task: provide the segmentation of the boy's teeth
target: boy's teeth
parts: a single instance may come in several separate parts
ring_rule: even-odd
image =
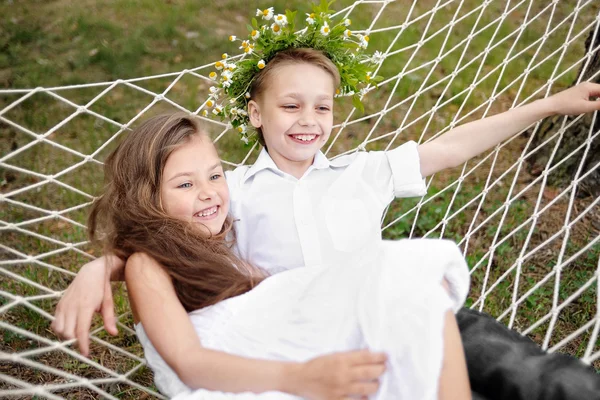
[[[305,141],[309,141],[313,140],[316,136],[317,135],[294,135],[295,138],[299,140]]]

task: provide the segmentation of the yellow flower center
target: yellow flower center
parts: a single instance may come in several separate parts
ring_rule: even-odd
[[[315,17],[315,13],[311,13],[309,17],[312,19],[316,18]]]
[[[211,107],[213,106],[213,102],[210,100],[208,101],[207,101],[206,105],[207,107]]]
[[[324,27],[324,31],[325,33],[329,33],[330,30],[329,27]]]
[[[239,128],[238,126],[238,131],[241,132],[243,132],[243,128],[240,126]]]
[[[209,76],[211,79],[217,78],[216,77],[217,75],[214,71],[210,73]]]
[[[223,53],[222,55],[222,59],[226,59],[228,57],[227,53]]]
[[[215,67],[217,68],[221,68],[225,65],[221,62],[219,61],[215,63]]]
[[[274,25],[273,30],[274,32],[278,32],[280,29],[281,28],[277,25]]]
[[[253,37],[257,35],[259,33],[255,30],[254,29],[251,33],[251,37],[252,35]]]
[[[369,36],[365,36],[364,39],[366,42],[369,42],[370,38],[369,40]]]
[[[264,9],[266,10],[263,10],[263,15],[266,16],[269,14],[269,10],[268,9]]]
[[[242,46],[243,48],[247,48],[248,46],[248,44],[245,40],[243,43],[242,41]]]

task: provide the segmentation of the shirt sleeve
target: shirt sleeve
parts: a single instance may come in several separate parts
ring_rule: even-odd
[[[418,152],[418,147],[417,143],[413,141],[409,141],[393,150],[385,152],[391,173],[393,185],[393,193],[396,198],[407,197],[417,197],[424,196],[427,191],[425,180],[421,175],[420,166],[420,160]]]

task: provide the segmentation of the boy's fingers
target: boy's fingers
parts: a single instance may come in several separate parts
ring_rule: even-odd
[[[82,310],[79,315],[77,323],[77,330],[76,335],[78,342],[78,346],[80,351],[83,355],[87,356],[89,352],[89,334],[91,325],[92,317],[93,319],[94,310]]]
[[[116,325],[116,321],[114,311],[114,305],[111,287],[109,283],[105,283],[105,291],[101,307],[101,314],[104,322],[104,326],[108,333],[114,336],[118,334],[118,330]]]
[[[76,319],[77,317],[76,313],[74,312],[65,311],[64,327],[63,330],[62,335],[63,339],[67,339],[67,340],[75,338]]]
[[[56,313],[55,318],[51,324],[51,329],[60,337],[62,337],[64,325],[63,317],[61,313]]]

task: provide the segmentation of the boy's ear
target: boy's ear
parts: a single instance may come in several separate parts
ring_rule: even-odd
[[[248,104],[248,112],[249,118],[251,123],[254,128],[259,128],[262,126],[259,106],[254,100],[250,100]]]

